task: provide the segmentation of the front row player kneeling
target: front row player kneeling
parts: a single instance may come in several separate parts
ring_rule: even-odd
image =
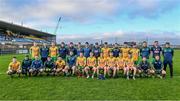
[[[163,70],[163,65],[162,61],[161,61],[159,56],[155,56],[155,60],[152,62],[153,68],[154,69],[150,71],[151,74],[161,78],[165,77],[166,73],[167,72]]]
[[[65,67],[65,65],[66,65],[64,60],[59,56],[57,62],[56,60],[55,65],[54,72],[55,70],[55,75],[59,75],[60,73],[64,73],[66,76],[68,72],[68,67]]]
[[[53,61],[50,56],[48,57],[47,58],[47,59],[44,64],[44,72],[47,73],[47,76],[51,74],[54,75],[55,75],[55,65]]]
[[[35,61],[34,59],[31,65],[31,69],[30,67],[29,72],[30,76],[33,75],[34,76],[41,75],[42,74],[44,70],[43,69],[43,64],[42,60],[40,60],[38,56],[35,56]]]
[[[143,57],[141,62],[139,63],[138,67],[138,71],[137,71],[140,75],[141,77],[146,76],[146,78],[149,74],[150,76],[151,66],[149,62],[148,62],[146,57]]]
[[[12,62],[10,62],[7,73],[9,75],[12,77],[14,73],[15,74],[19,74],[19,77],[21,72],[20,68],[21,70],[21,65],[19,61],[17,61],[16,57],[13,57]]]

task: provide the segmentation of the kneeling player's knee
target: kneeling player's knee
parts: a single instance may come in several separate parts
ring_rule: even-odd
[[[155,74],[155,71],[154,70],[150,70],[151,75],[152,74]]]
[[[166,71],[162,70],[162,74],[165,75],[166,73]]]
[[[12,73],[12,71],[8,70],[7,73],[7,75],[11,75]]]

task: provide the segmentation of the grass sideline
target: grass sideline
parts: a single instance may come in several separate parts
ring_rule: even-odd
[[[6,55],[0,56],[0,100],[180,100],[180,92],[179,94],[180,88],[180,67],[179,69],[180,63],[180,50],[176,50],[175,52],[174,63],[174,78],[170,80],[169,73],[169,68],[167,78],[162,80],[157,78],[153,79],[154,78],[140,78],[142,79],[136,78],[138,79],[134,81],[132,80],[125,80],[124,78],[112,79],[104,80],[104,81],[93,79],[89,79],[73,77],[68,78],[66,77],[49,77],[43,76],[44,77],[18,78],[19,77],[12,78],[8,77],[10,76],[5,75],[6,70],[7,72],[7,67],[10,61],[13,56],[17,56],[18,60],[22,60],[24,56],[25,55]]]

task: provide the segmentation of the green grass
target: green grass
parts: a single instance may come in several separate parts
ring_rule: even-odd
[[[126,80],[123,78],[114,79],[110,79],[102,81],[94,79],[88,79],[72,77],[68,78],[64,77],[45,77],[47,76],[40,77],[22,78],[14,77],[16,78],[11,78],[5,74],[8,65],[11,59],[14,55],[8,55],[0,56],[0,100],[105,100],[103,99],[110,100],[150,100],[148,99],[155,100],[180,100],[180,67],[179,69],[180,63],[180,50],[176,50],[178,51],[175,51],[174,66],[174,78],[170,79],[168,74],[166,79],[162,79],[162,80],[157,78],[153,79],[154,78],[142,79],[138,79],[134,81],[132,80]],[[21,60],[22,60],[24,55],[16,55],[20,61]]]

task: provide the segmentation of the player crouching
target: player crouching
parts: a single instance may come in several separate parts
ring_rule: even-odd
[[[103,53],[101,53],[99,59],[98,57],[98,61],[97,65],[98,63],[97,70],[97,76],[101,76],[99,75],[100,73],[99,74],[100,70],[103,70],[104,72],[104,79],[106,76],[107,68],[106,64],[107,66],[106,59],[103,57]]]
[[[31,75],[35,76],[40,75],[42,74],[44,70],[43,69],[43,65],[42,60],[40,60],[38,56],[35,56],[35,60],[32,61],[31,67],[29,71],[30,75],[31,77]]]
[[[138,73],[139,73],[141,77],[145,77],[143,76],[148,77],[149,73],[150,75],[151,67],[149,62],[148,62],[146,57],[143,57],[141,62],[139,63],[138,68]]]
[[[109,77],[113,76],[114,79],[116,75],[116,59],[117,58],[113,57],[113,53],[111,51],[110,53],[110,57],[107,58],[107,67],[108,65],[107,70]],[[111,70],[113,73],[113,75],[111,75]]]
[[[47,58],[47,59],[44,63],[44,72],[47,73],[47,76],[51,75],[49,74],[55,75],[55,70],[54,72],[55,65],[53,61],[50,56],[48,57]]]
[[[27,55],[26,55],[22,63],[22,71],[21,71],[23,75],[27,76],[29,73],[30,67],[31,69],[32,60],[28,58],[30,57]]]
[[[153,70],[151,70],[151,74],[156,76],[157,77],[161,78],[161,80],[164,76],[165,78],[166,73],[167,72],[163,70],[163,65],[162,61],[161,61],[159,56],[155,56],[155,60],[152,62],[153,68]]]
[[[126,61],[126,73],[128,81],[129,79],[129,72],[132,71],[133,73],[133,80],[135,80],[136,70],[137,70],[135,66],[134,61],[131,57],[131,54],[129,54],[129,57]]]
[[[97,69],[96,66],[96,58],[95,58],[93,53],[91,51],[90,53],[90,57],[87,58],[87,66],[85,67],[85,71],[88,79],[90,77],[89,74],[90,70],[94,71],[93,72],[92,77],[93,79]]]
[[[13,74],[18,74],[20,77],[21,69],[20,71],[21,66],[19,61],[17,61],[16,57],[13,57],[12,61],[9,65],[7,73],[9,75],[12,77],[13,77]]]
[[[65,68],[65,61],[59,56],[56,62],[55,63],[55,67],[54,72],[55,70],[55,75],[59,75],[60,73],[64,73],[64,75],[67,75],[68,71],[68,68]]]

